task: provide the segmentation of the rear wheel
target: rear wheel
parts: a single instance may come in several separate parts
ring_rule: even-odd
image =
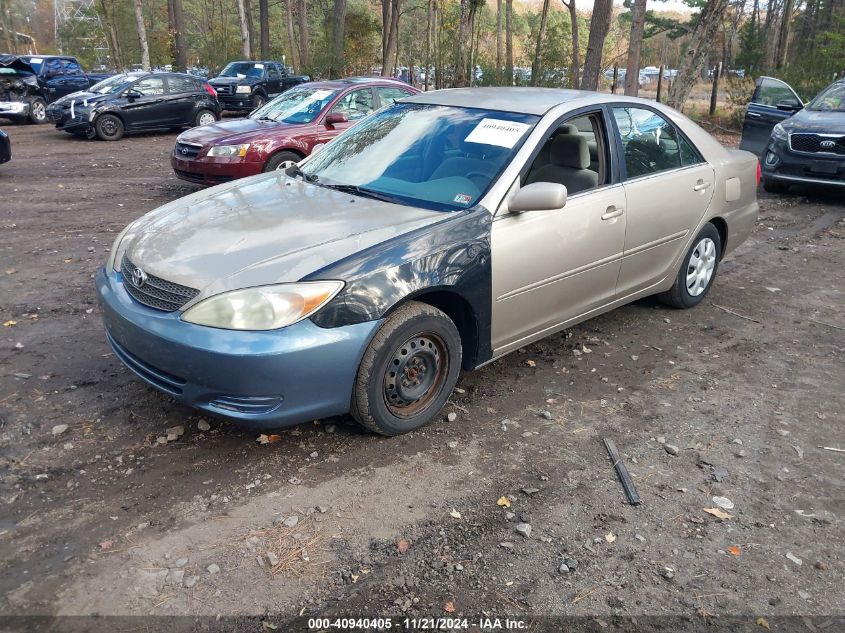
[[[426,304],[412,301],[399,308],[387,319],[368,346],[360,364],[353,392],[351,414],[365,428],[376,433],[392,436],[416,430],[430,421],[439,413],[452,391],[459,375],[462,353],[460,336],[453,322],[444,312]]]
[[[194,125],[197,126],[209,125],[214,123],[217,121],[217,117],[215,115],[212,111],[207,109],[203,109],[198,112],[195,118]]]
[[[124,125],[120,118],[111,114],[103,114],[96,120],[95,127],[96,134],[99,139],[107,141],[116,141],[122,138],[124,133]]]
[[[34,124],[42,124],[47,121],[46,108],[46,103],[42,98],[37,98],[30,104],[30,112],[28,116],[28,122]]]
[[[302,157],[295,153],[290,151],[281,151],[271,156],[265,165],[264,170],[266,172],[277,170],[284,170],[303,159]]]
[[[720,235],[714,224],[708,223],[702,229],[693,242],[684,259],[673,286],[669,291],[659,294],[658,299],[668,305],[678,308],[691,308],[701,302],[709,290],[716,275],[721,255],[722,244]]]
[[[781,194],[786,193],[789,189],[789,185],[779,181],[768,178],[763,177],[762,182],[763,188],[766,192],[776,194]]]

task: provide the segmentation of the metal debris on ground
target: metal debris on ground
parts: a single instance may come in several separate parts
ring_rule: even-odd
[[[619,478],[630,504],[639,506],[642,502],[638,494],[631,477],[622,459],[614,442],[608,438],[604,438],[604,443]]]

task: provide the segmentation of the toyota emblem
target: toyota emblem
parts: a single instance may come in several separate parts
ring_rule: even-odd
[[[828,149],[832,149],[836,146],[836,142],[832,140],[824,140],[820,142],[820,146],[823,148]]]
[[[133,285],[137,288],[141,288],[146,282],[148,277],[146,273],[140,268],[136,268],[132,271],[131,276]]]

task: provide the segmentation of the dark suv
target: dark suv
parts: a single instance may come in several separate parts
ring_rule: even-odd
[[[218,76],[209,81],[217,92],[223,110],[250,111],[262,106],[269,100],[296,85],[309,81],[309,76],[292,76],[283,64],[273,61],[233,61],[228,64]]]
[[[47,107],[47,117],[61,130],[83,137],[112,141],[119,140],[125,133],[161,129],[178,129],[214,123],[220,118],[221,111],[215,92],[205,80],[182,73],[160,73],[132,72],[113,76],[91,87],[89,91],[70,94]]]

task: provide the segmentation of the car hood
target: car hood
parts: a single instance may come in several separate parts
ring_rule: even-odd
[[[200,290],[197,300],[229,290],[261,285],[296,281],[335,262],[388,239],[445,219],[445,213],[426,210],[353,196],[290,178],[280,171],[256,176],[196,193],[168,204],[140,218],[127,232],[125,253],[133,264],[158,277]]]
[[[53,102],[50,106],[59,106],[70,105],[73,101],[77,106],[82,105],[91,105],[108,99],[112,97],[112,95],[99,94],[86,91],[78,91],[62,97]]]
[[[220,144],[249,142],[257,136],[263,139],[269,134],[274,134],[282,131],[286,134],[296,127],[303,127],[270,121],[261,121],[248,118],[217,122],[213,124],[190,129],[179,135],[178,141],[203,145],[210,144]]]
[[[845,135],[845,112],[825,111],[813,111],[804,109],[782,123],[783,127],[790,133],[804,132],[815,133],[841,134]]]

